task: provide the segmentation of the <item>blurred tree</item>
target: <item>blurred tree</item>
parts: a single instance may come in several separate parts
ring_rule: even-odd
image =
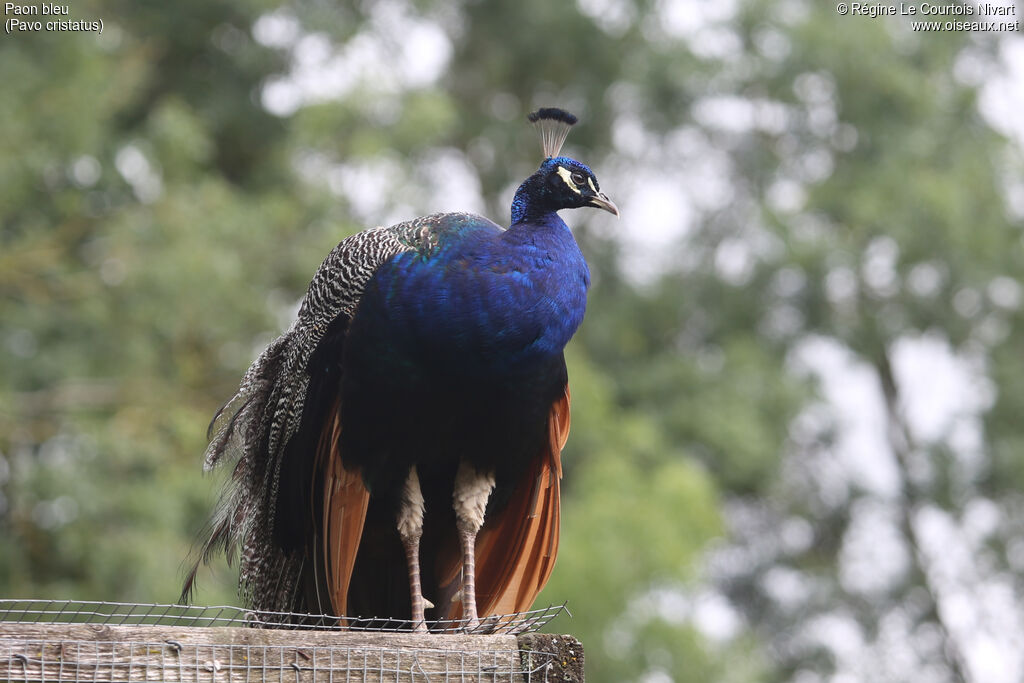
[[[282,148],[285,126],[253,101],[259,81],[285,60],[252,40],[249,29],[262,10],[259,5],[194,3],[173,9],[149,3],[81,3],[72,8],[78,19],[104,18],[103,35],[47,33],[11,36],[0,48],[0,73],[13,84],[0,104],[0,121],[6,130],[0,164],[0,203],[5,207],[0,235],[0,304],[3,390],[0,394],[0,582],[8,595],[171,601],[181,561],[209,504],[210,489],[194,473],[204,441],[202,425],[249,360],[252,335],[277,331],[276,311],[289,303],[275,288],[297,286],[309,265],[278,248],[328,207],[296,185]],[[260,264],[259,283],[238,295],[251,264]]]
[[[787,358],[794,375],[819,381],[822,395],[785,424],[784,459],[770,485],[751,495],[727,495],[734,542],[712,556],[709,571],[761,636],[777,669],[771,679],[815,681],[840,672],[864,680],[1016,680],[1022,669],[1017,647],[1019,602],[1006,603],[1020,570],[1009,541],[1019,524],[1019,452],[1005,446],[1019,438],[1005,416],[1020,401],[1009,355],[1021,344],[1020,232],[1003,188],[1020,182],[1020,155],[977,111],[984,75],[996,72],[999,38],[990,34],[912,33],[910,22],[841,20],[831,7],[806,5],[783,13],[776,3],[747,3],[731,22],[748,69],[728,90],[739,93],[749,122],[738,130],[710,116],[723,101],[696,105],[697,120],[730,155],[746,211],[745,239],[749,257],[737,287],[751,314],[746,324],[773,356]],[[687,250],[705,249],[696,260],[729,281],[730,233],[712,228],[687,243]],[[730,295],[692,304],[710,311],[734,310]]]
[[[1021,341],[1020,235],[1006,197],[1022,178],[1020,154],[978,113],[978,95],[994,63],[999,35],[913,32],[899,18],[838,17],[832,7],[800,2],[711,3],[632,0],[565,3],[402,0],[374,3],[268,2],[82,3],[71,8],[78,18],[103,17],[105,33],[13,35],[0,44],[0,126],[0,474],[0,584],[4,595],[168,602],[177,596],[182,559],[211,505],[213,484],[198,475],[206,423],[260,347],[287,325],[317,263],[338,240],[357,229],[435,210],[472,209],[505,221],[513,188],[537,163],[537,145],[521,121],[532,107],[556,103],[581,114],[567,151],[587,161],[625,211],[622,223],[572,215],[594,274],[589,316],[570,352],[575,424],[568,444],[561,558],[543,600],[569,603],[576,619],[552,625],[583,639],[591,680],[823,681],[835,676],[928,680],[985,679],[985,651],[1001,651],[1006,670],[1019,672],[1021,549]],[[220,571],[198,600],[234,602],[232,576]]]

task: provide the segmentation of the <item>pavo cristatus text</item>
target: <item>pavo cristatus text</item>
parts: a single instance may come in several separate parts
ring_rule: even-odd
[[[220,547],[230,555],[241,544],[240,593],[254,610],[408,619],[421,631],[426,619],[462,619],[473,629],[479,617],[528,610],[550,574],[558,545],[560,456],[569,428],[569,395],[563,349],[583,319],[589,280],[589,267],[558,210],[590,206],[619,214],[586,165],[558,154],[575,116],[558,109],[541,109],[528,117],[540,128],[546,160],[516,191],[508,230],[476,214],[442,213],[364,231],[342,241],[319,266],[292,326],[264,350],[246,373],[238,391],[213,420],[205,468],[234,457],[234,471],[215,512],[201,555],[186,581],[183,599],[188,599],[199,563]]]

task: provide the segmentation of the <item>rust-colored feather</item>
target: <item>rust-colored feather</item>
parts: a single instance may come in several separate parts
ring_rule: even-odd
[[[561,451],[568,437],[570,422],[570,394],[567,386],[562,396],[552,405],[548,420],[549,439],[543,451],[533,461],[516,488],[509,502],[500,513],[486,520],[477,538],[476,553],[476,585],[478,609],[480,618],[525,611],[530,608],[550,576],[558,549],[560,514]],[[445,578],[442,585],[454,587],[461,583],[461,564],[456,552],[442,559],[441,576]],[[452,599],[446,618],[459,619],[462,615],[461,601]],[[451,589],[446,594],[455,594]]]
[[[343,466],[338,444],[338,438],[341,430],[340,417],[336,402],[329,425],[322,433],[317,455],[319,461],[324,464],[323,545],[326,578],[330,601],[335,614],[346,615],[348,590],[360,542],[370,497],[359,472],[347,469]]]

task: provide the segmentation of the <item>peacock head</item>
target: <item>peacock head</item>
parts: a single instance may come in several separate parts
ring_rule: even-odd
[[[523,183],[516,193],[513,203],[513,221],[517,222],[534,216],[569,208],[593,207],[603,209],[619,217],[619,209],[600,189],[597,179],[592,170],[583,163],[565,156],[558,156],[569,130],[578,120],[575,116],[563,110],[555,108],[543,108],[530,114],[528,119],[540,129],[543,148],[546,158],[538,170]]]

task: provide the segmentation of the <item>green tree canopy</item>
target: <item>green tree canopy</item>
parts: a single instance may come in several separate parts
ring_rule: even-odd
[[[567,150],[592,166],[624,216],[567,215],[595,274],[587,320],[568,351],[575,414],[565,465],[562,546],[544,602],[567,602],[574,615],[551,626],[582,638],[591,680],[759,681],[856,679],[1013,680],[1023,671],[1020,625],[1022,436],[1021,152],[978,107],[1016,34],[914,31],[908,17],[839,16],[834,6],[784,2],[390,0],[382,3],[83,2],[69,6],[76,19],[103,18],[103,33],[14,33],[0,44],[0,424],[0,584],[4,596],[167,602],[176,598],[188,549],[211,507],[217,483],[199,474],[207,423],[261,347],[288,325],[312,272],[333,245],[356,230],[436,210],[471,209],[505,222],[513,189],[540,160],[525,113],[555,103],[581,115]],[[200,602],[233,603],[234,579],[224,564],[201,579]]]

